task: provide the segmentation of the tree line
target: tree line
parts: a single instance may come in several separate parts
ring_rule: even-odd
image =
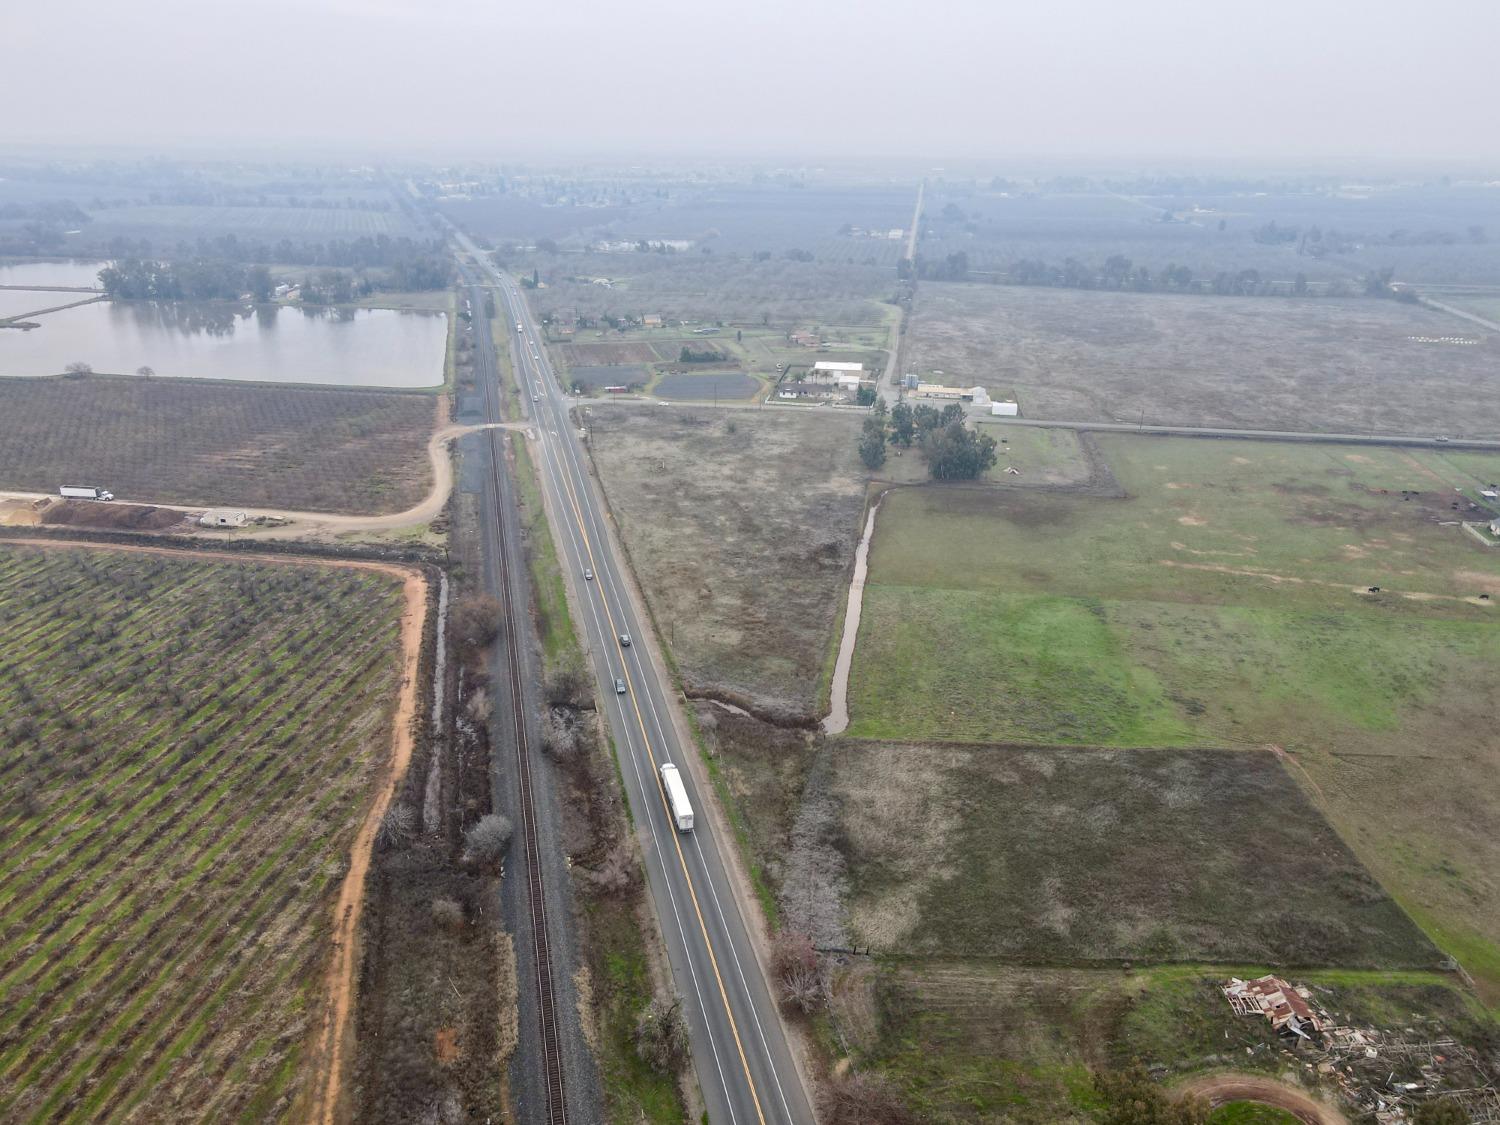
[[[189,300],[234,300],[248,294],[252,300],[263,303],[272,300],[276,283],[267,265],[249,265],[221,258],[196,258],[167,262],[152,259],[122,258],[99,272],[99,282],[109,297],[116,299]],[[304,303],[319,304],[347,302],[380,290],[409,291],[442,289],[452,282],[452,265],[446,258],[419,258],[395,263],[382,278],[351,274],[345,271],[325,269],[303,277],[300,294]]]
[[[978,478],[995,465],[997,458],[997,443],[995,439],[964,426],[965,409],[961,403],[949,403],[941,411],[928,404],[911,405],[901,401],[888,410],[883,399],[876,398],[862,428],[858,449],[862,462],[871,472],[880,469],[886,462],[888,444],[905,450],[915,446],[925,461],[933,480],[970,480]]]

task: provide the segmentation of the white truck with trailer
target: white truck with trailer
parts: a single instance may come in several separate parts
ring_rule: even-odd
[[[688,796],[677,767],[669,762],[660,766],[660,776],[676,828],[684,832],[693,830],[694,814]]]
[[[62,498],[105,501],[111,501],[115,498],[113,493],[105,489],[95,487],[63,486],[59,490]]]

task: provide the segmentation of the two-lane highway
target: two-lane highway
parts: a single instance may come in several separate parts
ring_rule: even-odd
[[[561,560],[570,569],[581,603],[582,626],[609,721],[677,990],[683,999],[700,1086],[712,1121],[729,1123],[812,1122],[806,1091],[752,944],[749,926],[758,923],[742,915],[699,782],[702,772],[695,747],[681,739],[671,711],[669,679],[652,658],[654,646],[645,643],[647,623],[639,619],[610,534],[607,515],[586,467],[585,452],[568,416],[568,403],[554,374],[538,328],[513,280],[496,270],[468,239],[455,231],[455,238],[491,278],[507,321],[517,381],[535,425],[535,451]],[[693,831],[676,830],[658,775],[661,765],[678,764],[698,819]]]

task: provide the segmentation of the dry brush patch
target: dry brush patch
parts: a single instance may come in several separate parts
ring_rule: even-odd
[[[0,383],[0,488],[53,493],[61,484],[102,484],[121,496],[168,503],[213,503],[366,514],[404,510],[422,499],[433,484],[426,443],[439,422],[440,397],[386,392],[236,386],[94,376],[89,378],[5,379]]]
[[[835,774],[843,803],[842,834],[851,872],[853,926],[888,952],[948,956],[986,956],[1037,964],[1080,964],[1117,961],[1208,961],[1385,968],[1435,966],[1441,956],[1371,877],[1270,752],[917,746],[850,742],[839,747]]]
[[[326,953],[329,902],[344,872],[356,815],[389,752],[388,709],[395,680],[394,626],[400,591],[385,576],[355,569],[207,561],[135,551],[40,550],[8,546],[0,551],[0,613],[5,621],[0,701],[9,740],[0,768],[6,893],[0,903],[0,988],[13,999],[0,1017],[0,1114],[12,1120],[89,1119],[127,1115],[209,1120],[284,1117],[308,1078],[299,1064]]]
[[[1493,433],[1500,414],[1471,392],[1493,368],[1500,351],[1500,336],[1421,306],[1371,299],[1244,299],[1043,289],[1026,287],[941,284],[921,287],[908,340],[909,357],[924,371],[943,370],[945,381],[1019,394],[1023,412],[1038,418],[1102,421],[1150,422],[1268,429],[1404,433]],[[1477,347],[1451,347],[1410,339],[1458,334],[1483,340]]]
[[[656,622],[689,689],[756,698],[790,716],[808,716],[817,708],[821,676],[832,627],[844,595],[864,498],[864,477],[854,450],[859,419],[738,411],[728,416],[692,409],[592,408],[592,455]]]

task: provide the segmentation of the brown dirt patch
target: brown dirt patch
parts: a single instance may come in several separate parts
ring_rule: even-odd
[[[461,1054],[458,1042],[458,1032],[456,1028],[446,1027],[437,1030],[434,1037],[434,1053],[441,1064],[447,1066],[458,1060]]]
[[[1178,1087],[1179,1094],[1201,1097],[1212,1109],[1233,1101],[1257,1102],[1285,1110],[1307,1125],[1348,1125],[1348,1119],[1343,1113],[1296,1088],[1262,1076],[1229,1073],[1206,1076],[1190,1080]]]
[[[181,510],[145,505],[103,503],[95,501],[59,499],[50,503],[39,513],[37,522],[50,525],[118,530],[159,531],[187,522],[187,518]]]

